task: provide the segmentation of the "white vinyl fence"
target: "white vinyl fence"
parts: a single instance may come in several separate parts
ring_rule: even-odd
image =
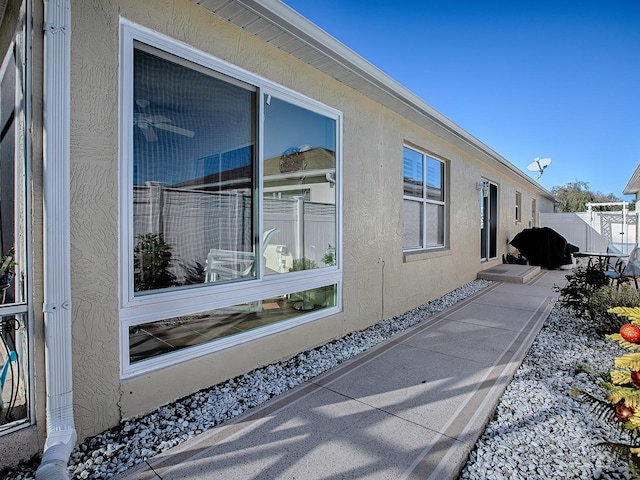
[[[596,211],[592,210],[587,212],[569,213],[539,213],[540,227],[550,227],[565,237],[568,242],[580,248],[581,251],[592,251],[599,252],[614,251],[618,253],[628,253],[631,248],[636,245],[638,233],[638,216],[636,212],[628,212],[623,216],[623,211]]]

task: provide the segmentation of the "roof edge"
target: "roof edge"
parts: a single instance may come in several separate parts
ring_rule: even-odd
[[[275,25],[295,38],[311,47],[369,83],[380,91],[409,108],[436,126],[485,156],[493,160],[552,200],[557,200],[550,192],[502,156],[431,106],[424,100],[377,67],[280,0],[231,0],[228,2],[241,6]],[[204,0],[200,5],[215,13]]]
[[[639,194],[640,190],[640,163],[636,168],[630,179],[627,184],[623,190],[623,195]]]

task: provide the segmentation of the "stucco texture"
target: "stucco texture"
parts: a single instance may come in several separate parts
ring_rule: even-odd
[[[480,260],[479,200],[476,184],[482,177],[498,183],[500,190],[500,212],[499,255],[507,251],[506,240],[520,227],[515,224],[513,209],[516,180],[501,168],[490,169],[485,158],[477,158],[445,142],[437,133],[426,131],[353,90],[186,0],[149,0],[133,2],[73,0],[72,4],[71,143],[71,209],[75,416],[80,439],[190,393],[263,365],[289,356],[427,302],[473,279],[482,267]],[[232,348],[125,381],[120,381],[118,297],[118,16],[157,31],[344,112],[343,187],[344,194],[343,271],[343,312],[239,347]],[[446,160],[449,169],[448,192],[448,247],[443,251],[424,254],[407,260],[402,250],[402,147],[406,141]],[[524,205],[529,205],[534,192],[522,187]],[[531,208],[524,208],[524,223]]]
[[[115,3],[96,1],[72,1],[71,83],[70,190],[71,224],[71,252],[74,413],[79,440],[97,433],[120,422],[119,330],[118,307],[118,108],[118,10]]]

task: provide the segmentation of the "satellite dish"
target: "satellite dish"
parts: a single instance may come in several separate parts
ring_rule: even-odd
[[[538,180],[542,175],[544,171],[551,163],[551,158],[542,158],[536,157],[533,162],[530,163],[527,167],[528,171],[537,172],[540,174],[535,179]]]

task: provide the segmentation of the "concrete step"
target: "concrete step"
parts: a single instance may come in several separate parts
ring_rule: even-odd
[[[537,266],[513,264],[501,264],[482,271],[478,273],[477,277],[484,280],[508,282],[513,283],[526,283],[541,273],[541,267]]]

